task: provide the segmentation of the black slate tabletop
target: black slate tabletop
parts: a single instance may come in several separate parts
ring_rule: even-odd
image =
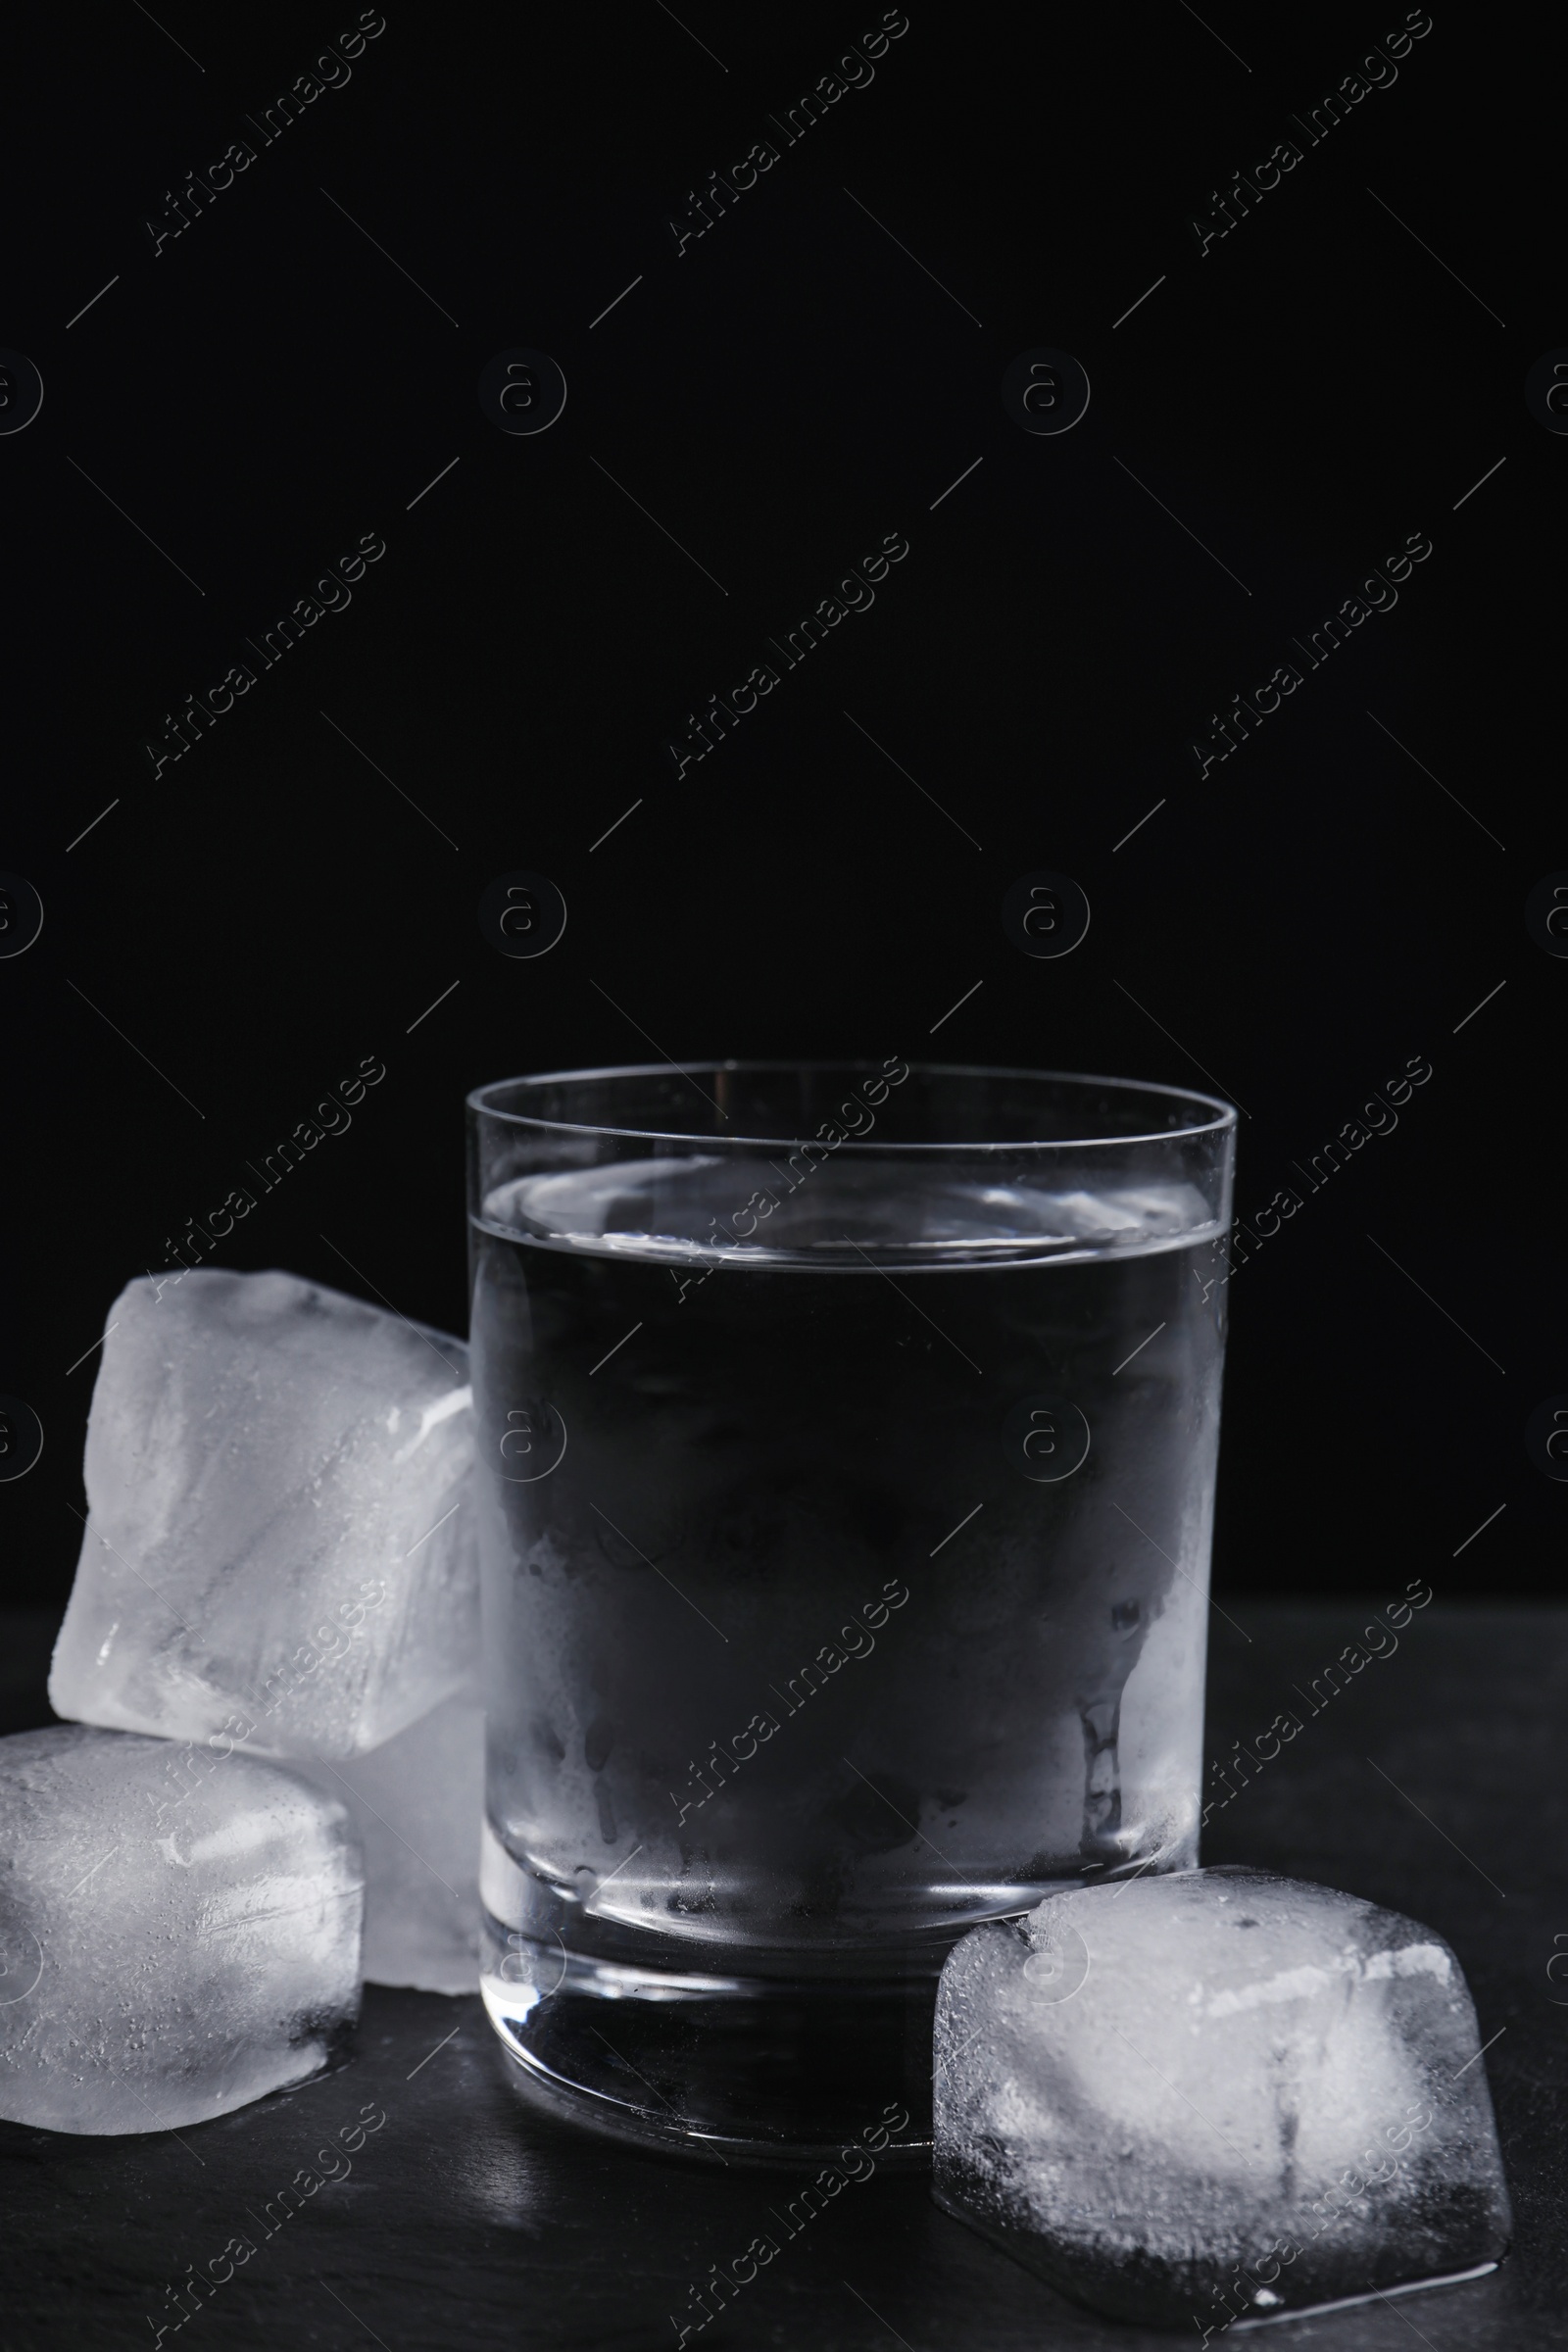
[[[368,1987],[353,2055],[337,2072],[188,2132],[102,2140],[0,2124],[1,2348],[155,2346],[450,2352],[451,2347],[673,2352],[695,2284],[744,2252],[789,2177],[639,2154],[543,2118],[522,2100],[478,2001]],[[1204,1860],[1249,1861],[1344,1887],[1433,1925],[1458,1951],[1476,2002],[1518,2223],[1514,2251],[1496,2274],[1471,2283],[1290,2324],[1279,2352],[1442,2352],[1568,2345],[1564,2205],[1568,2065],[1568,1610],[1431,1606],[1331,1697],[1322,1671],[1356,1641],[1369,1606],[1241,1602],[1213,1622],[1206,1757],[1217,1764],[1289,1708],[1304,1731],[1212,1816]],[[1030,2352],[1048,2346],[1151,2352],[1182,2341],[1101,2321],[1069,2304],[933,2204],[922,2177],[865,2177],[804,2230],[692,2345],[846,2352]],[[5,1731],[42,1724],[50,1621],[17,1615],[0,1621]],[[256,2249],[187,2318],[191,2273],[223,2273],[231,2238]],[[300,2176],[321,2183],[286,2214],[280,2192]]]

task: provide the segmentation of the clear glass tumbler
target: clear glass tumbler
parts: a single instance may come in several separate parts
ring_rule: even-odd
[[[698,1064],[532,1076],[483,1087],[470,1098],[471,1326],[489,1730],[483,1989],[492,2019],[537,2098],[625,2137],[741,2159],[812,2158],[877,2127],[895,2162],[929,2153],[931,2006],[942,1958],[969,1925],[1029,1910],[1051,1889],[1196,1861],[1208,1577],[1225,1321],[1212,1246],[1228,1227],[1235,1112],[1205,1096],[1114,1079],[891,1063]]]

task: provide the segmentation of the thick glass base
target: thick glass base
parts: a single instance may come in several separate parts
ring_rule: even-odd
[[[493,2026],[518,2068],[518,2086],[557,2115],[635,2144],[724,2162],[802,2166],[837,2165],[861,2178],[867,2164],[927,2170],[932,2155],[932,2066],[935,1997],[942,1965],[972,1918],[872,1942],[828,1937],[789,1947],[757,1946],[719,1936],[669,1936],[608,1917],[596,1902],[518,1865],[487,1823],[481,1838],[481,1989]],[[1034,1900],[1082,1881],[1039,1884]]]
[[[518,2067],[526,2094],[564,2118],[640,2145],[731,2163],[797,2165],[844,2164],[863,2175],[868,2161],[904,2169],[928,2167],[931,2159],[931,2051],[936,1980],[952,1938],[906,1959],[904,1973],[847,1979],[723,1975],[587,1957],[505,1928],[486,1914],[481,1985],[491,2022]]]

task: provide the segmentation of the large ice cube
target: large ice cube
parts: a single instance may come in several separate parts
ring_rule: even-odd
[[[366,1856],[366,1902],[363,1975],[368,1982],[451,1994],[478,1991],[479,1903],[477,1878],[484,1788],[484,1716],[481,1706],[460,1696],[445,1703],[386,1744],[335,1765],[299,1761],[294,1769],[346,1803]]]
[[[0,1740],[0,2116],[56,2131],[112,2134],[176,2129],[225,2112],[317,2073],[352,2025],[358,2009],[363,1872],[346,1809],[284,1769],[212,1743],[191,1745],[68,1725]]]
[[[985,2231],[1058,2287],[1118,2318],[1216,2332],[1224,2326],[1491,2264],[1506,2249],[1511,2223],[1470,1997],[1452,1950],[1429,1929],[1347,1893],[1227,1865],[1050,1897],[1024,1921],[981,1927],[956,1945],[942,1972],[936,2029],[934,2194],[947,2209]]]
[[[197,1270],[175,1281],[133,1280],[112,1307],[88,1425],[85,1472],[90,1518],[49,1686],[57,1713],[110,1727],[196,1740],[222,1730],[271,1753],[347,1757],[389,1740],[465,1684],[476,1646],[476,1575],[466,1494],[472,1421],[464,1345],[289,1274]]]

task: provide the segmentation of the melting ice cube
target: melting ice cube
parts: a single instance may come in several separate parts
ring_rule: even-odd
[[[1494,2264],[1507,2246],[1511,2222],[1471,1998],[1450,1947],[1416,1922],[1323,1886],[1228,1866],[1123,1882],[1050,1898],[1024,1921],[980,1927],[954,1948],[941,1977],[936,2033],[934,2194],[948,2210],[985,2231],[1056,2286],[1115,2318],[1215,2332],[1231,2324]]]
[[[271,1753],[348,1757],[390,1739],[466,1684],[476,1648],[476,1574],[466,1492],[472,1446],[466,1352],[462,1343],[288,1274],[195,1270],[174,1281],[133,1280],[112,1307],[88,1426],[85,1473],[90,1516],[49,1690],[57,1713],[109,1727],[194,1740],[222,1732]]]
[[[194,1745],[68,1725],[0,1740],[0,2116],[59,2132],[139,2133],[189,2126],[312,2076],[325,2062],[358,2014],[363,1864],[345,1808],[284,1769],[209,1741]]]

